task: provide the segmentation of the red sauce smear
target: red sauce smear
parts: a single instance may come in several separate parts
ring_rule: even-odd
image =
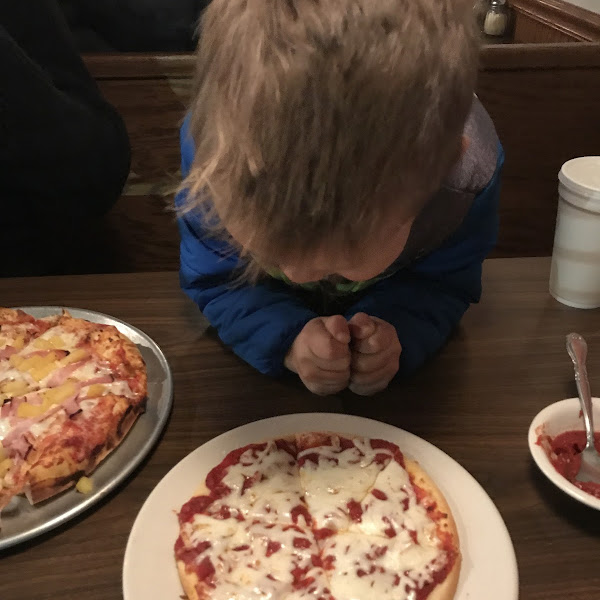
[[[581,482],[574,480],[581,464],[581,453],[585,447],[586,443],[586,436],[584,431],[571,430],[560,434],[553,438],[547,435],[539,435],[537,442],[547,453],[550,461],[558,473],[578,488],[595,497],[600,499],[600,484],[589,482]],[[595,432],[594,439],[596,448],[600,451],[600,432]]]
[[[301,516],[303,517],[305,522],[306,526],[310,527],[312,524],[312,519],[310,514],[306,506],[302,505],[298,505],[291,510],[291,517],[294,524],[298,524],[298,522]]]
[[[321,540],[325,539],[334,535],[335,531],[329,528],[320,528],[322,529],[318,529],[314,530],[314,535],[316,540]]]
[[[192,549],[187,549],[180,535],[175,544],[175,555],[177,560],[181,560],[186,565],[186,570],[191,571],[196,573],[200,581],[211,580],[216,571],[209,557],[205,557],[199,564],[195,564],[196,558],[206,550],[211,547],[211,543],[207,541],[200,544]]]
[[[309,539],[300,537],[295,537],[293,540],[293,547],[297,549],[307,549],[311,547],[311,542]]]
[[[398,446],[392,443],[385,440],[377,439],[373,439],[370,441],[372,450],[383,449],[390,451],[394,459],[400,466],[405,467],[404,459],[403,455]],[[384,462],[389,460],[388,456],[384,454],[376,454],[376,462]]]
[[[347,506],[350,518],[355,522],[362,522],[362,517],[363,511],[360,503],[353,499],[347,502]]]
[[[312,585],[315,581],[314,577],[307,577],[309,567],[295,567],[291,572],[293,579],[293,588],[298,590],[307,588]]]
[[[277,552],[281,549],[282,545],[280,542],[269,540],[268,545],[267,543],[266,556],[267,558],[271,556]]]
[[[370,492],[374,497],[382,501],[384,501],[388,500],[388,496],[382,491],[378,489],[374,489]],[[405,510],[408,508],[406,506]]]
[[[193,521],[195,515],[204,512],[206,509],[215,499],[210,496],[195,496],[183,505],[178,515],[180,524]]]
[[[209,489],[214,491],[216,489],[223,487],[222,481],[230,467],[239,463],[242,456],[248,450],[252,451],[252,455],[255,459],[259,452],[263,451],[267,446],[266,442],[261,444],[250,444],[241,448],[239,448],[231,452],[224,458],[222,462],[210,471],[206,478],[206,484]]]

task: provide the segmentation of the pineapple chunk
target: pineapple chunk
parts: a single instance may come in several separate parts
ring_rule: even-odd
[[[49,338],[39,338],[34,342],[34,346],[40,349],[45,349],[49,350],[56,349],[60,349],[64,347],[65,343],[63,339],[59,336],[53,336]]]
[[[86,359],[90,355],[88,351],[84,349],[75,349],[67,356],[62,359],[59,364],[63,366]]]
[[[88,398],[92,398],[102,396],[105,390],[105,386],[101,384],[94,384],[90,386],[89,386],[87,390],[87,394],[86,394]]]
[[[33,364],[32,366],[26,367],[28,358],[21,366],[21,369],[26,369],[35,380],[39,381],[49,375],[52,371],[58,367],[58,356],[56,352],[52,351],[43,356],[31,357],[31,359],[39,358]]]
[[[29,370],[30,375],[38,382],[45,378],[56,369],[57,365],[56,363],[52,363],[43,365],[33,368]]]
[[[52,345],[54,348],[59,349],[63,348],[65,345],[65,341],[59,336],[54,336],[49,339],[49,341]]]
[[[10,356],[9,361],[11,365],[12,366],[18,369],[19,369],[22,364],[25,360],[24,357],[21,356],[17,354],[12,354],[14,355]]]
[[[51,343],[49,339],[43,338],[38,338],[33,344],[33,346],[41,350],[50,350],[54,349],[54,347]]]
[[[8,458],[4,459],[4,460],[0,461],[0,478],[3,478],[10,469],[12,467],[13,463],[12,459]]]
[[[42,415],[45,411],[43,404],[34,405],[27,402],[22,402],[17,409],[17,416],[23,418],[29,418],[36,417]]]
[[[24,359],[19,366],[19,369],[23,371],[28,371],[31,369],[35,368],[44,364],[44,357],[40,355],[34,355]]]
[[[23,349],[24,345],[25,345],[24,336],[22,335],[18,335],[13,341],[11,345],[16,349],[19,350]]]
[[[83,494],[90,494],[93,490],[93,483],[91,479],[83,475],[78,481],[76,485],[77,491]]]
[[[28,383],[26,381],[17,379],[17,380],[6,381],[0,385],[0,391],[10,397],[18,396],[24,394],[28,391],[29,387]]]
[[[43,403],[45,406],[47,401],[49,407],[55,404],[59,404],[76,393],[76,385],[71,381],[67,381],[67,382],[54,388],[51,388],[43,392],[45,402]]]

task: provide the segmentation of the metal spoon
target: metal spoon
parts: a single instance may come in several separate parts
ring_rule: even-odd
[[[600,484],[600,453],[596,450],[594,442],[594,431],[592,401],[586,366],[587,344],[583,337],[576,333],[572,333],[567,336],[567,350],[573,362],[575,371],[575,378],[583,414],[587,443],[581,455],[581,465],[575,480],[582,482],[591,482]]]

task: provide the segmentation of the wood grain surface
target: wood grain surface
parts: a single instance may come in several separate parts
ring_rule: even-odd
[[[510,5],[512,10],[515,14],[514,41],[528,43],[567,42],[576,41],[600,41],[600,15],[575,5],[565,0],[511,0]]]
[[[600,394],[600,310],[584,311],[563,307],[548,295],[549,259],[496,259],[487,261],[484,268],[484,295],[481,303],[470,309],[456,333],[437,357],[413,377],[368,400],[345,393],[323,399],[311,395],[293,379],[272,380],[258,374],[223,347],[194,306],[180,293],[175,272],[0,280],[0,300],[4,305],[61,304],[97,310],[116,316],[146,331],[163,348],[173,371],[175,385],[174,408],[163,437],[144,464],[107,499],[77,519],[40,538],[0,553],[0,599],[5,600],[110,600],[120,598],[122,561],[129,531],[144,499],[173,466],[203,442],[225,431],[257,419],[294,412],[343,412],[377,419],[411,431],[442,449],[472,473],[495,502],[512,536],[520,569],[520,600],[597,600],[600,587],[600,513],[577,503],[546,480],[533,463],[527,448],[527,429],[535,414],[547,404],[575,395],[571,363],[565,351],[565,334],[576,330],[588,339],[591,388]]]

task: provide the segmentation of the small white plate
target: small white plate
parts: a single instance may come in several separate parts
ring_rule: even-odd
[[[310,413],[281,416],[254,422],[227,432],[199,447],[180,462],[159,482],[142,507],[131,530],[125,554],[123,570],[124,600],[161,600],[180,597],[183,593],[176,570],[173,549],[178,533],[178,524],[175,512],[192,496],[211,468],[220,462],[229,451],[252,442],[304,431],[325,430],[385,439],[396,443],[406,455],[416,459],[431,476],[447,499],[457,524],[463,561],[455,600],[518,600],[518,570],[513,546],[505,525],[495,505],[474,478],[448,455],[424,440],[396,427],[364,418],[338,414]]]
[[[528,437],[529,448],[536,463],[545,476],[562,490],[577,500],[600,511],[600,499],[595,497],[580,489],[558,473],[550,461],[546,452],[537,442],[540,435],[545,434],[553,437],[567,431],[578,430],[583,430],[584,426],[580,403],[578,397],[562,400],[548,406],[538,413],[530,425]],[[593,397],[593,412],[596,432],[600,421],[600,399]]]

